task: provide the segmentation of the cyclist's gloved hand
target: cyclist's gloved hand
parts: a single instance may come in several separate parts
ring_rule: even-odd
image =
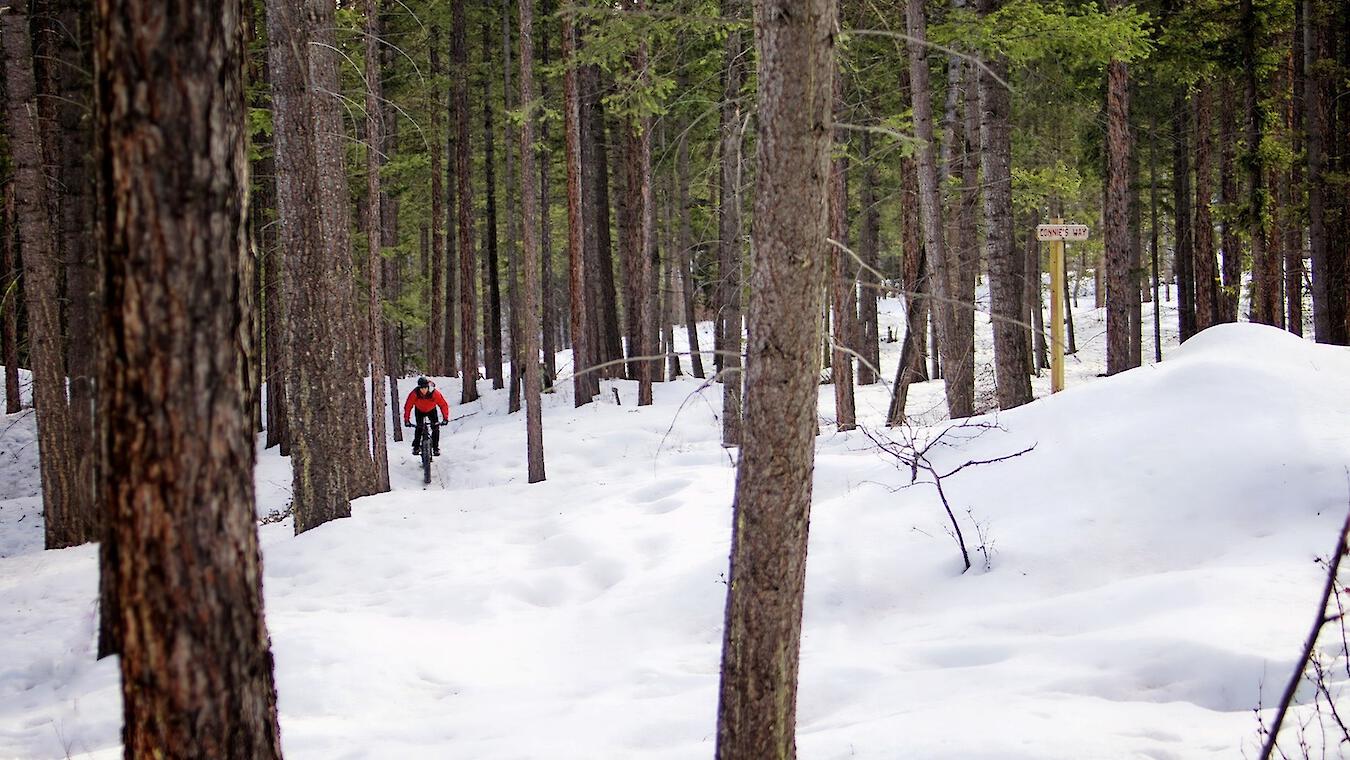
[[[449,421],[450,420],[442,420],[439,424],[442,426],[447,426]]]
[[[411,421],[405,421],[404,423],[405,427],[411,428],[415,426],[414,425]]]

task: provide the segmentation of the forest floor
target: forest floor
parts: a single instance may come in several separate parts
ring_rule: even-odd
[[[941,418],[941,383],[926,383],[910,394],[911,427],[885,431],[886,387],[858,389],[859,432],[834,433],[832,387],[822,386],[800,681],[798,742],[802,758],[1235,758],[1256,746],[1258,705],[1276,701],[1314,613],[1322,569],[1350,500],[1350,353],[1253,325],[1220,326],[1177,348],[1174,331],[1163,335],[1165,360],[1104,380],[1104,318],[1087,297],[1075,312],[1079,353],[1068,362],[1068,392],[1048,398],[1048,376],[1035,380],[1036,403],[949,430]],[[654,406],[638,408],[634,383],[605,381],[598,402],[574,409],[564,354],[561,389],[543,402],[548,481],[526,485],[523,417],[507,414],[504,390],[453,410],[431,488],[424,490],[407,442],[390,445],[393,492],[353,502],[353,516],[294,537],[289,520],[261,525],[267,621],[274,649],[284,750],[290,758],[708,758],[712,757],[733,482],[732,454],[719,445],[720,388],[689,377],[656,386]],[[0,417],[0,758],[118,757],[121,714],[116,662],[95,662],[96,547],[43,552],[31,414]],[[971,467],[942,481],[975,562],[965,573],[936,489],[880,452],[867,433],[925,442],[947,432],[929,458],[939,470],[1034,449],[999,463]],[[291,483],[287,461],[260,450],[257,477],[259,515],[286,508]],[[991,330],[979,319],[978,376],[990,391]],[[900,303],[884,300],[882,333],[903,321]],[[883,372],[892,378],[901,344],[883,344]],[[1151,305],[1145,305],[1145,358],[1151,358]],[[438,379],[450,400],[458,397],[457,381]],[[1165,307],[1162,323],[1175,330],[1175,311]]]

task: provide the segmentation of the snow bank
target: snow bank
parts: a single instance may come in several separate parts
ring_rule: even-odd
[[[940,469],[1035,448],[1006,462],[970,468],[943,482],[970,544],[992,547],[992,561],[964,573],[931,484],[914,484],[860,432],[836,434],[825,420],[818,448],[799,706],[799,745],[802,758],[1236,758],[1256,733],[1251,707],[1277,693],[1304,634],[1319,587],[1315,556],[1328,551],[1347,504],[1346,463],[1350,460],[1350,354],[1246,324],[1210,329],[1160,364],[1082,385],[992,418],[998,429],[953,428],[932,458]],[[548,482],[525,485],[523,418],[506,415],[504,391],[453,411],[432,488],[424,491],[406,443],[390,445],[395,492],[355,502],[353,517],[293,538],[289,523],[263,526],[266,606],[276,659],[283,741],[288,757],[706,758],[712,755],[734,469],[718,441],[721,388],[685,379],[657,387],[655,407],[636,408],[634,384],[607,382],[598,403],[574,410],[567,386],[544,400]],[[45,553],[29,547],[0,561],[0,757],[117,756],[119,709],[115,663],[93,663],[94,547]],[[259,512],[284,506],[290,486],[284,460],[264,451],[258,467]],[[871,388],[859,406],[864,426],[883,435],[881,389]],[[1092,341],[1085,327],[1082,378],[1093,372]],[[882,369],[893,372],[900,345],[887,344]],[[915,390],[922,404],[941,388],[933,382]],[[16,528],[0,520],[0,547]],[[937,435],[939,426],[894,434]]]

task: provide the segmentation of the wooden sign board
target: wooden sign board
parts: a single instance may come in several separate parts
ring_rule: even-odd
[[[1042,224],[1037,226],[1037,241],[1052,241],[1057,240],[1080,241],[1088,239],[1089,229],[1087,225],[1079,224]]]

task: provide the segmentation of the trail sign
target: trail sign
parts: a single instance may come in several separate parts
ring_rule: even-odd
[[[1078,241],[1088,240],[1089,230],[1087,225],[1079,224],[1042,224],[1037,226],[1037,241],[1046,241],[1063,240]]]

